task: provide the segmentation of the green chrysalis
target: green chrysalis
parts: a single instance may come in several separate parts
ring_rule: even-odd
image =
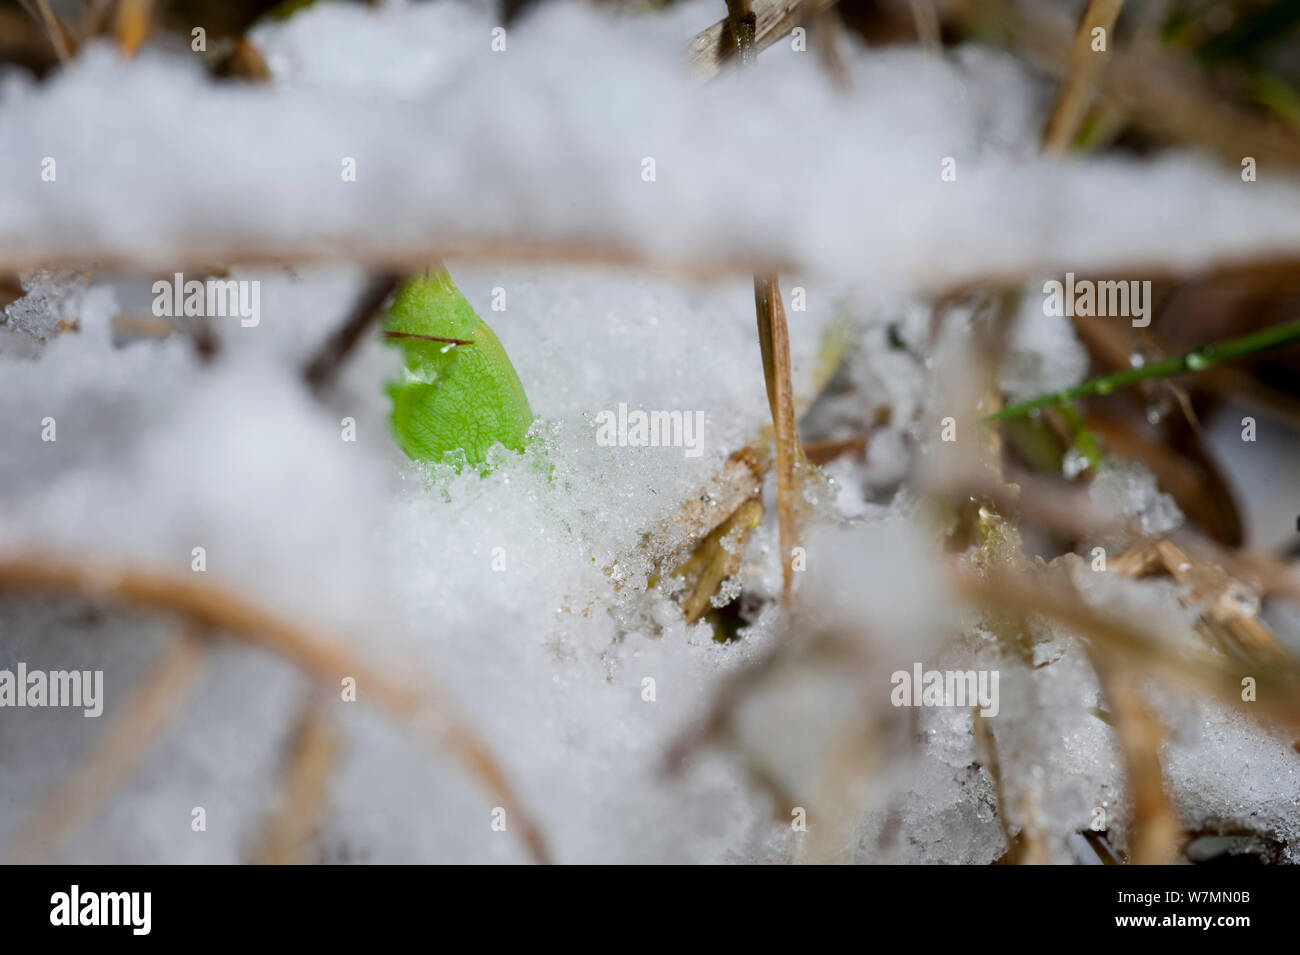
[[[497,443],[521,452],[534,418],[521,382],[500,341],[456,287],[447,272],[439,265],[400,284],[384,324],[384,336],[403,353],[405,365],[401,381],[390,382],[387,390],[393,401],[391,421],[396,443],[414,460],[442,462],[447,454],[463,450],[466,462],[477,467],[485,462],[488,450]]]

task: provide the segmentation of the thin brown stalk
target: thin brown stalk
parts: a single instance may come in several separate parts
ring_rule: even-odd
[[[300,237],[265,242],[257,237],[221,238],[192,234],[171,243],[164,249],[141,250],[106,246],[94,242],[80,247],[67,243],[35,249],[30,236],[0,238],[0,274],[16,276],[33,269],[81,268],[92,259],[103,272],[142,275],[180,271],[199,272],[217,261],[274,267],[350,264],[376,272],[387,271],[405,274],[426,269],[432,260],[454,259],[463,264],[527,264],[584,265],[667,272],[687,279],[710,280],[752,273],[758,267],[796,272],[793,260],[775,259],[758,260],[753,256],[649,253],[614,236],[593,241],[556,240],[522,233],[493,239],[442,234],[424,241],[385,245],[363,236],[333,239]]]
[[[804,805],[812,820],[798,861],[803,864],[828,864],[853,861],[856,829],[860,821],[864,797],[881,761],[886,757],[877,720],[863,718],[846,720],[821,741],[824,748],[813,786],[813,794]]]
[[[796,258],[743,255],[675,255],[646,251],[615,238],[599,242],[556,241],[522,233],[513,237],[490,240],[444,234],[430,242],[385,246],[354,238],[308,240],[298,237],[261,245],[257,240],[222,239],[194,236],[179,239],[162,251],[113,248],[99,245],[36,248],[29,237],[0,240],[0,275],[15,276],[33,269],[77,269],[92,259],[102,271],[135,275],[180,271],[201,272],[215,260],[281,268],[289,264],[300,267],[346,263],[376,271],[413,272],[426,268],[431,260],[452,258],[464,264],[531,264],[595,266],[661,272],[692,281],[710,281],[757,272],[792,273],[816,271],[815,264]],[[1196,268],[1172,266],[1166,261],[1138,259],[1128,250],[1112,259],[1094,259],[1092,269],[1075,271],[1079,277],[1101,276],[1110,279],[1186,280],[1192,276],[1205,279],[1268,278],[1300,270],[1300,248],[1280,247],[1252,255],[1237,251],[1214,253]],[[980,274],[955,280],[943,276],[917,287],[917,292],[954,300],[993,288],[1018,287],[1061,269],[1061,262],[1031,254]]]
[[[1019,864],[1030,865],[1046,865],[1050,863],[1050,858],[1041,826],[1039,800],[1037,793],[1031,789],[1025,792],[1022,802],[1022,811],[1024,819],[1021,836],[1022,850],[1019,856]]]
[[[1300,431],[1300,399],[1262,382],[1252,374],[1238,367],[1224,365],[1205,369],[1196,381],[1195,386],[1220,398],[1238,403],[1253,411],[1270,417],[1294,431]]]
[[[278,805],[266,820],[263,833],[252,860],[260,864],[290,864],[301,860],[301,854],[309,842],[323,805],[329,780],[338,765],[339,747],[336,730],[329,718],[319,691],[314,689],[307,694],[300,707],[282,770]]]
[[[958,484],[930,489],[931,494],[944,494],[955,499],[972,497],[987,502],[1003,517],[1027,520],[1072,540],[1085,539],[1117,526],[1117,520],[1094,506],[1086,492],[1073,486],[1048,480],[1028,471],[1010,468],[1001,482],[986,475],[975,474]]]
[[[474,345],[474,340],[410,333],[391,331],[385,331],[382,336],[388,339],[408,339],[456,345]]]
[[[776,274],[756,275],[754,282],[760,344],[767,392],[774,425],[778,490],[778,523],[783,572],[783,594],[788,598],[793,582],[792,553],[798,542],[798,513],[799,485],[797,468],[803,459],[798,433],[794,406],[788,332]]]
[[[1032,576],[988,569],[981,575],[959,570],[952,578],[953,591],[965,599],[1017,618],[1035,615],[1051,619],[1111,652],[1122,653],[1131,666],[1177,679],[1217,696],[1220,700],[1258,719],[1300,727],[1300,664],[1294,661],[1267,667],[1246,667],[1232,664],[1206,648],[1202,654],[1187,650],[1175,653],[1156,636],[1139,625],[1117,619],[1086,604],[1075,591],[1040,575]],[[1241,697],[1241,679],[1248,676],[1257,680],[1257,701],[1244,706]]]
[[[266,84],[271,82],[273,78],[270,68],[260,50],[245,37],[238,37],[229,51],[214,63],[214,75],[227,79],[237,79]]]
[[[113,0],[89,0],[82,17],[82,35],[88,38],[102,35],[108,31],[112,13]]]
[[[976,707],[973,711],[973,725],[975,738],[985,752],[986,764],[994,785],[999,824],[1007,845],[1007,854],[1012,863],[1018,863],[1022,854],[1011,828],[1005,786],[995,739],[988,719],[980,714]]]
[[[669,777],[682,773],[693,754],[708,746],[730,738],[735,715],[745,700],[791,660],[801,657],[812,657],[824,654],[850,663],[866,672],[871,662],[863,653],[857,640],[842,633],[824,632],[809,637],[797,635],[794,639],[780,643],[746,665],[730,673],[720,681],[712,695],[707,712],[699,719],[694,721],[669,744],[662,761],[662,772]]]
[[[1207,640],[1230,655],[1256,665],[1267,666],[1286,663],[1291,657],[1269,629],[1259,620],[1249,591],[1227,573],[1209,563],[1195,560],[1170,540],[1162,540],[1151,543],[1138,545],[1111,562],[1109,569],[1114,573],[1135,578],[1161,574],[1171,577],[1180,587],[1180,602],[1197,608],[1199,612],[1198,627]]]
[[[810,463],[820,466],[845,456],[856,457],[864,454],[866,450],[868,439],[867,435],[858,435],[850,438],[837,440],[830,439],[806,443],[804,447],[805,454]]]
[[[1300,164],[1300,139],[1281,125],[1239,108],[1213,90],[1196,65],[1165,49],[1154,49],[1150,43],[1131,49],[1110,51],[1106,56],[1110,63],[1098,78],[1098,94],[1131,118],[1133,124],[1147,133],[1169,141],[1211,147],[1235,168],[1242,156],[1253,156],[1261,163]],[[986,28],[996,26],[1021,56],[1048,74],[1067,79],[1070,72],[1071,26],[1052,5],[1013,4],[1002,0],[980,0],[966,5],[965,17],[975,11]]]
[[[832,5],[835,0],[753,0],[745,5],[754,17],[753,40],[756,54],[772,45],[788,34],[808,16]],[[693,68],[705,78],[714,76],[739,53],[739,41],[729,8],[729,14],[693,38],[688,47],[687,56]]]
[[[754,62],[758,52],[756,45],[757,21],[751,0],[725,0],[728,11],[728,25],[730,29],[730,48],[732,53],[739,56],[741,63],[747,65]]]
[[[113,24],[114,36],[126,57],[133,57],[144,42],[151,29],[153,12],[153,0],[118,0]]]
[[[42,28],[60,62],[66,63],[74,57],[77,51],[77,40],[72,31],[53,9],[49,0],[22,0],[23,6]]]
[[[1114,41],[1114,29],[1124,0],[1090,0],[1080,20],[1071,46],[1069,73],[1055,103],[1043,138],[1043,149],[1049,153],[1065,153],[1076,138],[1099,75]],[[1094,51],[1093,46],[1093,30],[1105,30],[1105,53]]]
[[[709,533],[689,559],[673,572],[673,576],[681,576],[686,580],[688,593],[682,604],[683,616],[688,624],[694,624],[708,612],[712,598],[724,580],[734,576],[739,571],[743,556],[745,543],[749,535],[762,521],[764,510],[760,499],[752,498],[744,503],[725,521]]]
[[[933,0],[908,0],[919,44],[928,53],[936,55],[942,51],[941,33],[938,13]]]
[[[721,523],[729,518],[749,499],[761,495],[761,486],[772,466],[772,456],[765,448],[766,442],[757,435],[754,443],[742,448],[730,455],[719,472],[697,494],[688,498],[672,518],[645,533],[636,548],[626,559],[638,563],[649,556],[659,568],[672,568],[681,563]],[[830,382],[843,357],[843,343],[838,334],[823,350],[822,356],[811,374],[808,393],[794,398],[796,418],[801,418]],[[865,437],[841,445],[838,450],[849,452],[865,448]],[[615,579],[617,588],[621,579],[620,560],[606,567],[605,572]],[[833,449],[822,447],[822,454],[830,454]]]
[[[1148,55],[1126,54],[1118,57],[1101,84],[1104,95],[1132,115],[1135,124],[1150,134],[1178,143],[1210,147],[1232,166],[1237,168],[1242,156],[1253,156],[1260,164],[1269,163],[1293,167],[1300,164],[1300,139],[1283,124],[1269,122],[1220,100],[1210,88],[1199,86],[1200,77],[1170,65],[1165,69],[1154,69]]]
[[[6,861],[27,864],[48,860],[56,851],[60,843],[114,791],[179,708],[187,691],[206,662],[208,644],[202,637],[203,629],[197,626],[181,636],[131,692],[122,709],[81,762],[40,803],[33,817],[25,824]]]
[[[692,755],[704,747],[729,735],[735,711],[752,690],[761,685],[786,658],[784,651],[789,649],[789,644],[782,644],[746,666],[726,676],[713,694],[708,712],[672,741],[663,758],[662,769],[665,775],[674,776],[681,773]]]
[[[1116,656],[1094,650],[1092,654],[1093,665],[1111,714],[1117,742],[1122,755],[1134,815],[1129,835],[1129,860],[1134,865],[1160,865],[1173,863],[1177,857],[1177,839],[1182,826],[1167,793],[1159,757],[1160,747],[1166,735],[1165,728],[1142,699],[1142,676],[1123,664]]]
[[[778,488],[778,523],[783,572],[783,599],[788,600],[793,584],[792,556],[797,536],[796,497],[798,493],[796,467],[804,458],[799,442],[794,405],[788,331],[777,275],[773,272],[755,272],[754,288],[760,348],[766,387],[774,427]],[[756,17],[750,0],[727,0],[729,20],[737,41],[741,65],[753,65],[758,53],[755,30]]]
[[[852,92],[852,79],[842,48],[845,30],[837,8],[831,5],[814,11],[811,16],[811,23],[814,33],[819,58],[834,88],[843,96]]]
[[[357,299],[349,317],[324,343],[303,369],[302,378],[315,393],[322,393],[332,384],[345,361],[362,339],[365,333],[380,317],[382,306],[399,282],[399,276],[393,272],[373,276]]]

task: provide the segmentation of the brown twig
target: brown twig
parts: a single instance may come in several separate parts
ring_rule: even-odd
[[[323,804],[328,782],[338,764],[339,748],[336,730],[329,718],[318,689],[313,689],[305,697],[301,705],[283,767],[278,805],[267,819],[252,861],[261,864],[288,864],[297,861],[309,841]]]
[[[919,44],[928,54],[937,55],[942,51],[942,42],[939,16],[933,0],[908,0]]]
[[[1022,802],[1024,821],[1022,829],[1022,850],[1019,860],[1021,864],[1032,865],[1047,865],[1050,860],[1045,840],[1040,825],[1039,798],[1034,788],[1025,792]]]
[[[706,745],[724,737],[729,733],[735,711],[752,690],[763,683],[767,678],[783,661],[790,644],[786,643],[778,646],[744,667],[726,676],[715,690],[707,713],[671,742],[663,757],[662,770],[665,775],[674,776],[681,773],[692,755]]]
[[[820,61],[831,81],[833,88],[840,94],[845,96],[851,93],[853,88],[851,73],[841,46],[844,41],[845,29],[837,8],[833,5],[826,5],[812,12],[810,19]]]
[[[1129,856],[1131,864],[1140,865],[1172,864],[1177,856],[1177,839],[1181,824],[1167,794],[1159,757],[1160,746],[1165,737],[1165,729],[1141,698],[1141,676],[1109,653],[1098,652],[1094,647],[1090,657],[1111,713],[1117,742],[1122,755],[1134,814],[1129,839]]]
[[[1243,156],[1253,156],[1259,161],[1291,166],[1300,165],[1300,139],[1284,127],[1229,104],[1208,84],[1197,65],[1180,60],[1167,51],[1147,44],[1138,49],[1109,51],[1107,69],[1097,78],[1099,95],[1130,117],[1134,125],[1155,136],[1172,142],[1209,146],[1235,167]],[[1051,4],[1015,4],[997,0],[981,0],[963,5],[977,11],[986,27],[997,26],[1020,55],[1049,74],[1065,78],[1069,73],[1071,39],[1070,24]]]
[[[1287,663],[1291,657],[1272,633],[1257,617],[1253,597],[1243,584],[1212,564],[1194,559],[1172,541],[1161,540],[1137,545],[1108,564],[1111,572],[1135,578],[1164,574],[1172,578],[1180,587],[1180,602],[1198,609],[1198,628],[1210,642],[1230,655],[1255,665],[1268,666]]]
[[[1097,78],[1114,41],[1114,28],[1124,0],[1089,0],[1079,23],[1071,45],[1069,73],[1055,103],[1043,138],[1043,150],[1049,153],[1065,153],[1077,136]],[[1092,50],[1092,34],[1095,29],[1104,30],[1105,54]]]
[[[88,260],[104,271],[143,276],[154,272],[199,271],[220,260],[247,266],[263,265],[272,267],[350,264],[376,272],[397,272],[404,275],[427,268],[431,261],[453,259],[465,264],[530,264],[585,265],[666,272],[686,278],[708,280],[751,273],[758,267],[797,272],[793,260],[760,258],[741,254],[717,256],[647,252],[636,245],[612,236],[590,241],[555,240],[523,233],[489,239],[443,234],[434,239],[386,245],[360,235],[335,239],[294,237],[267,241],[255,237],[221,238],[192,234],[162,249],[138,250],[92,244],[78,247],[68,242],[36,249],[30,235],[0,238],[0,273],[15,276],[34,269],[82,268]],[[1050,270],[1036,264],[1034,276]]]
[[[1210,650],[1173,652],[1159,638],[1140,625],[1103,613],[1084,602],[1072,588],[1042,577],[986,569],[981,576],[962,569],[952,575],[953,592],[965,599],[1017,618],[1036,615],[1057,621],[1079,635],[1103,645],[1107,650],[1124,654],[1128,664],[1177,678],[1218,696],[1221,700],[1258,719],[1278,721],[1300,727],[1300,665],[1293,661],[1268,667],[1238,667]],[[1241,704],[1241,679],[1249,675],[1257,680],[1258,699],[1247,707]]]
[[[411,339],[457,345],[473,345],[475,341],[462,339],[393,331],[384,331],[383,337],[391,339]]]
[[[776,272],[755,272],[754,289],[761,356],[775,435],[778,490],[778,522],[783,572],[783,599],[788,600],[793,584],[792,554],[797,534],[796,496],[797,492],[796,466],[803,460],[796,423],[787,325]],[[728,17],[736,42],[742,66],[753,65],[759,51],[756,39],[756,17],[750,0],[727,0]]]
[[[754,19],[753,38],[755,55],[773,44],[786,35],[808,15],[830,6],[835,0],[754,0],[746,5],[746,12],[752,13]],[[725,64],[739,53],[740,40],[735,28],[729,2],[729,14],[693,38],[688,47],[687,56],[693,68],[704,77],[712,77],[721,71]]]
[[[105,34],[109,30],[113,4],[116,0],[90,0],[86,4],[81,21],[81,33],[84,37],[91,38]]]
[[[502,263],[593,266],[662,272],[688,280],[714,280],[759,272],[792,273],[816,272],[815,264],[796,258],[747,255],[678,255],[647,251],[616,238],[598,242],[555,241],[534,235],[488,240],[453,236],[426,243],[384,246],[355,238],[309,242],[296,238],[264,244],[252,239],[215,240],[197,235],[177,241],[164,252],[90,246],[35,247],[29,237],[0,239],[0,275],[16,276],[33,269],[81,268],[92,259],[102,271],[144,276],[159,271],[202,271],[216,261],[283,267],[288,263],[303,267],[346,263],[380,271],[407,273],[426,268],[431,260],[453,258],[465,264],[485,265]],[[1258,251],[1210,252],[1210,257],[1194,266],[1174,266],[1159,258],[1139,259],[1127,251],[1107,259],[1093,259],[1090,269],[1075,268],[1078,278],[1174,280],[1270,277],[1300,269],[1300,243],[1294,248]],[[920,281],[915,291],[939,298],[956,299],[992,288],[1022,287],[1028,282],[1064,269],[1064,262],[1029,252],[1014,262],[955,280],[942,274]]]
[[[1021,855],[1010,823],[1006,793],[996,742],[988,719],[981,715],[977,706],[972,712],[973,728],[976,739],[985,752],[986,765],[993,782],[999,822],[1007,847],[1007,854],[1011,862],[1017,862]]]
[[[262,52],[246,37],[237,37],[229,51],[213,63],[213,74],[224,79],[246,80],[254,83],[269,84],[274,78]]]
[[[382,273],[371,278],[356,301],[352,312],[343,325],[328,338],[304,367],[302,373],[303,379],[314,392],[320,394],[333,382],[343,364],[369,328],[380,317],[382,305],[396,288],[400,278],[395,273]]]
[[[764,511],[761,499],[751,498],[744,503],[727,519],[711,531],[685,563],[673,571],[673,576],[684,577],[687,587],[687,595],[682,604],[683,615],[687,624],[695,624],[711,607],[711,599],[723,581],[735,575],[740,568],[748,535],[761,523]]]
[[[72,31],[53,9],[49,0],[22,0],[22,4],[29,14],[42,28],[60,62],[67,63],[77,53],[77,40]]]
[[[783,593],[788,598],[793,582],[792,552],[798,541],[798,503],[799,495],[797,467],[804,458],[797,430],[794,406],[788,331],[777,278],[774,274],[756,275],[754,282],[759,338],[767,392],[774,425],[778,490],[778,522],[783,572]]]
[[[113,25],[114,35],[119,45],[127,57],[133,57],[145,40],[152,26],[153,0],[118,0]]]
[[[804,445],[804,451],[808,461],[819,466],[824,465],[843,456],[857,457],[863,455],[866,449],[868,439],[866,435],[859,435],[850,438],[837,440],[831,439],[809,442]]]

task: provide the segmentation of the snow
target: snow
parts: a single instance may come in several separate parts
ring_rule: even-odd
[[[1155,539],[1166,536],[1183,525],[1182,515],[1172,497],[1159,490],[1154,474],[1142,464],[1136,463],[1107,467],[1090,484],[1088,492],[1090,500],[1107,519],[1123,521],[1128,525],[1130,538]],[[1102,543],[1114,547],[1124,541],[1124,535],[1117,535]]]
[[[444,3],[320,6],[254,34],[277,79],[272,90],[213,85],[184,54],[149,49],[133,64],[97,47],[43,86],[9,76],[0,89],[0,178],[12,186],[0,211],[0,262],[104,261],[135,274],[29,272],[0,329],[0,555],[41,552],[104,568],[126,565],[190,579],[194,547],[205,548],[203,582],[227,589],[387,672],[439,690],[489,744],[560,862],[994,862],[1007,852],[995,781],[969,709],[892,707],[889,675],[913,666],[1000,672],[1001,712],[991,719],[1012,832],[1035,825],[1058,861],[1102,806],[1121,845],[1128,816],[1122,766],[1078,635],[1036,620],[1009,642],[997,623],[952,601],[925,492],[952,463],[936,422],[971,403],[970,314],[955,313],[932,344],[930,304],[917,293],[995,273],[1022,276],[1132,264],[1140,252],[1171,268],[1300,248],[1300,190],[1280,180],[1250,184],[1193,156],[1067,164],[1034,157],[1044,95],[1010,60],[972,49],[940,61],[910,50],[852,51],[853,99],[836,99],[812,59],[776,44],[750,76],[698,85],[681,63],[686,38],[714,18],[713,6],[686,3],[662,19],[617,20],[573,4],[547,4],[510,29],[508,54],[492,54],[485,7]],[[771,474],[761,490],[767,515],[715,606],[735,600],[745,625],[739,640],[721,643],[648,582],[681,541],[665,528],[768,423],[750,279],[737,270],[701,283],[651,269],[504,266],[451,257],[449,271],[511,355],[539,421],[524,455],[500,449],[487,476],[407,462],[389,440],[382,382],[398,372],[395,352],[367,338],[325,396],[311,394],[299,369],[348,314],[366,279],[350,248],[386,256],[433,236],[580,243],[632,252],[652,263],[743,263],[757,254],[803,267],[783,274],[797,396],[810,397],[824,342],[848,325],[846,361],[804,424],[821,438],[867,437],[866,459],[841,458],[808,484],[812,521],[791,612],[777,609],[782,563]],[[57,855],[73,861],[234,862],[254,852],[306,679],[278,657],[223,642],[164,735]],[[329,697],[343,751],[308,858],[333,862],[526,861],[521,842],[490,827],[493,801],[450,755],[433,756],[375,710],[363,682],[356,705]],[[0,601],[0,665],[104,668],[108,700],[100,722],[54,710],[0,713],[0,846],[8,845],[46,793],[111,721],[178,626],[156,616],[26,596]],[[1158,709],[1184,730],[1166,744],[1168,778],[1187,822],[1200,826],[1247,825],[1296,839],[1295,757],[1282,740],[1206,700],[1163,693]],[[218,347],[205,362],[188,335],[124,342],[110,320],[148,312],[147,269],[301,247],[324,261],[294,268],[237,265],[230,278],[261,283],[261,324],[202,318]],[[1083,354],[1067,323],[1043,316],[1030,281],[1002,383],[1013,399],[1081,379]],[[1093,501],[1130,519],[1107,552],[1177,529],[1182,516],[1145,469],[1114,464],[1092,481]],[[619,406],[705,413],[703,453],[598,445],[596,416]],[[1171,583],[1088,575],[1084,596],[1187,642],[1198,639]],[[664,755],[712,706],[721,686],[780,647],[789,652],[736,702],[729,731],[665,774]],[[958,157],[957,182],[939,180],[942,157]],[[41,157],[58,159],[56,182],[39,180]],[[357,158],[357,182],[339,180],[342,157]],[[791,828],[791,807],[808,810],[808,832]],[[191,831],[194,806],[208,810],[208,830]],[[654,183],[641,180],[642,157],[657,158]],[[794,286],[807,288],[807,311],[792,308]],[[1017,557],[1013,531],[996,557]]]
[[[860,278],[862,289],[878,295],[956,286],[988,276],[1161,267],[1185,271],[1212,261],[1246,261],[1300,250],[1300,189],[1269,169],[1251,184],[1197,156],[1173,155],[1146,162],[1107,159],[1084,163],[1038,158],[1033,123],[1045,94],[1004,57],[971,48],[943,61],[912,50],[855,51],[848,61],[856,96],[840,97],[827,84],[815,57],[778,42],[743,80],[729,73],[702,85],[683,68],[686,14],[705,24],[713,15],[696,3],[668,19],[615,18],[575,3],[547,4],[510,29],[506,52],[491,51],[492,17],[478,7],[442,2],[363,9],[322,5],[254,33],[277,73],[273,89],[210,82],[194,55],[146,51],[132,64],[101,44],[45,85],[10,75],[0,87],[0,180],[9,184],[0,215],[0,262],[30,266],[69,259],[161,268],[275,254],[279,248],[340,262],[357,254],[393,259],[433,241],[479,249],[503,242],[583,248],[700,270],[773,260],[793,271]],[[939,176],[946,156],[957,160],[955,182]],[[41,177],[46,158],[56,160],[56,180]],[[654,181],[642,178],[645,158],[655,160]],[[356,161],[355,182],[342,176],[348,158]]]
[[[1008,404],[1032,398],[1078,384],[1086,377],[1089,362],[1086,350],[1075,336],[1070,319],[1063,315],[1048,315],[1043,306],[1042,283],[1031,284],[1022,293],[1020,303],[1011,332],[1001,373],[1000,384]]]

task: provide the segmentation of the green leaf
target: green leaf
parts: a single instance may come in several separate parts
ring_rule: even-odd
[[[453,283],[446,271],[439,266],[400,285],[384,323],[385,338],[404,355],[403,379],[390,383],[387,390],[393,401],[391,422],[396,442],[412,459],[451,464],[458,469],[466,463],[479,468],[485,463],[489,449],[498,444],[522,452],[533,417],[523,386],[501,343]]]

